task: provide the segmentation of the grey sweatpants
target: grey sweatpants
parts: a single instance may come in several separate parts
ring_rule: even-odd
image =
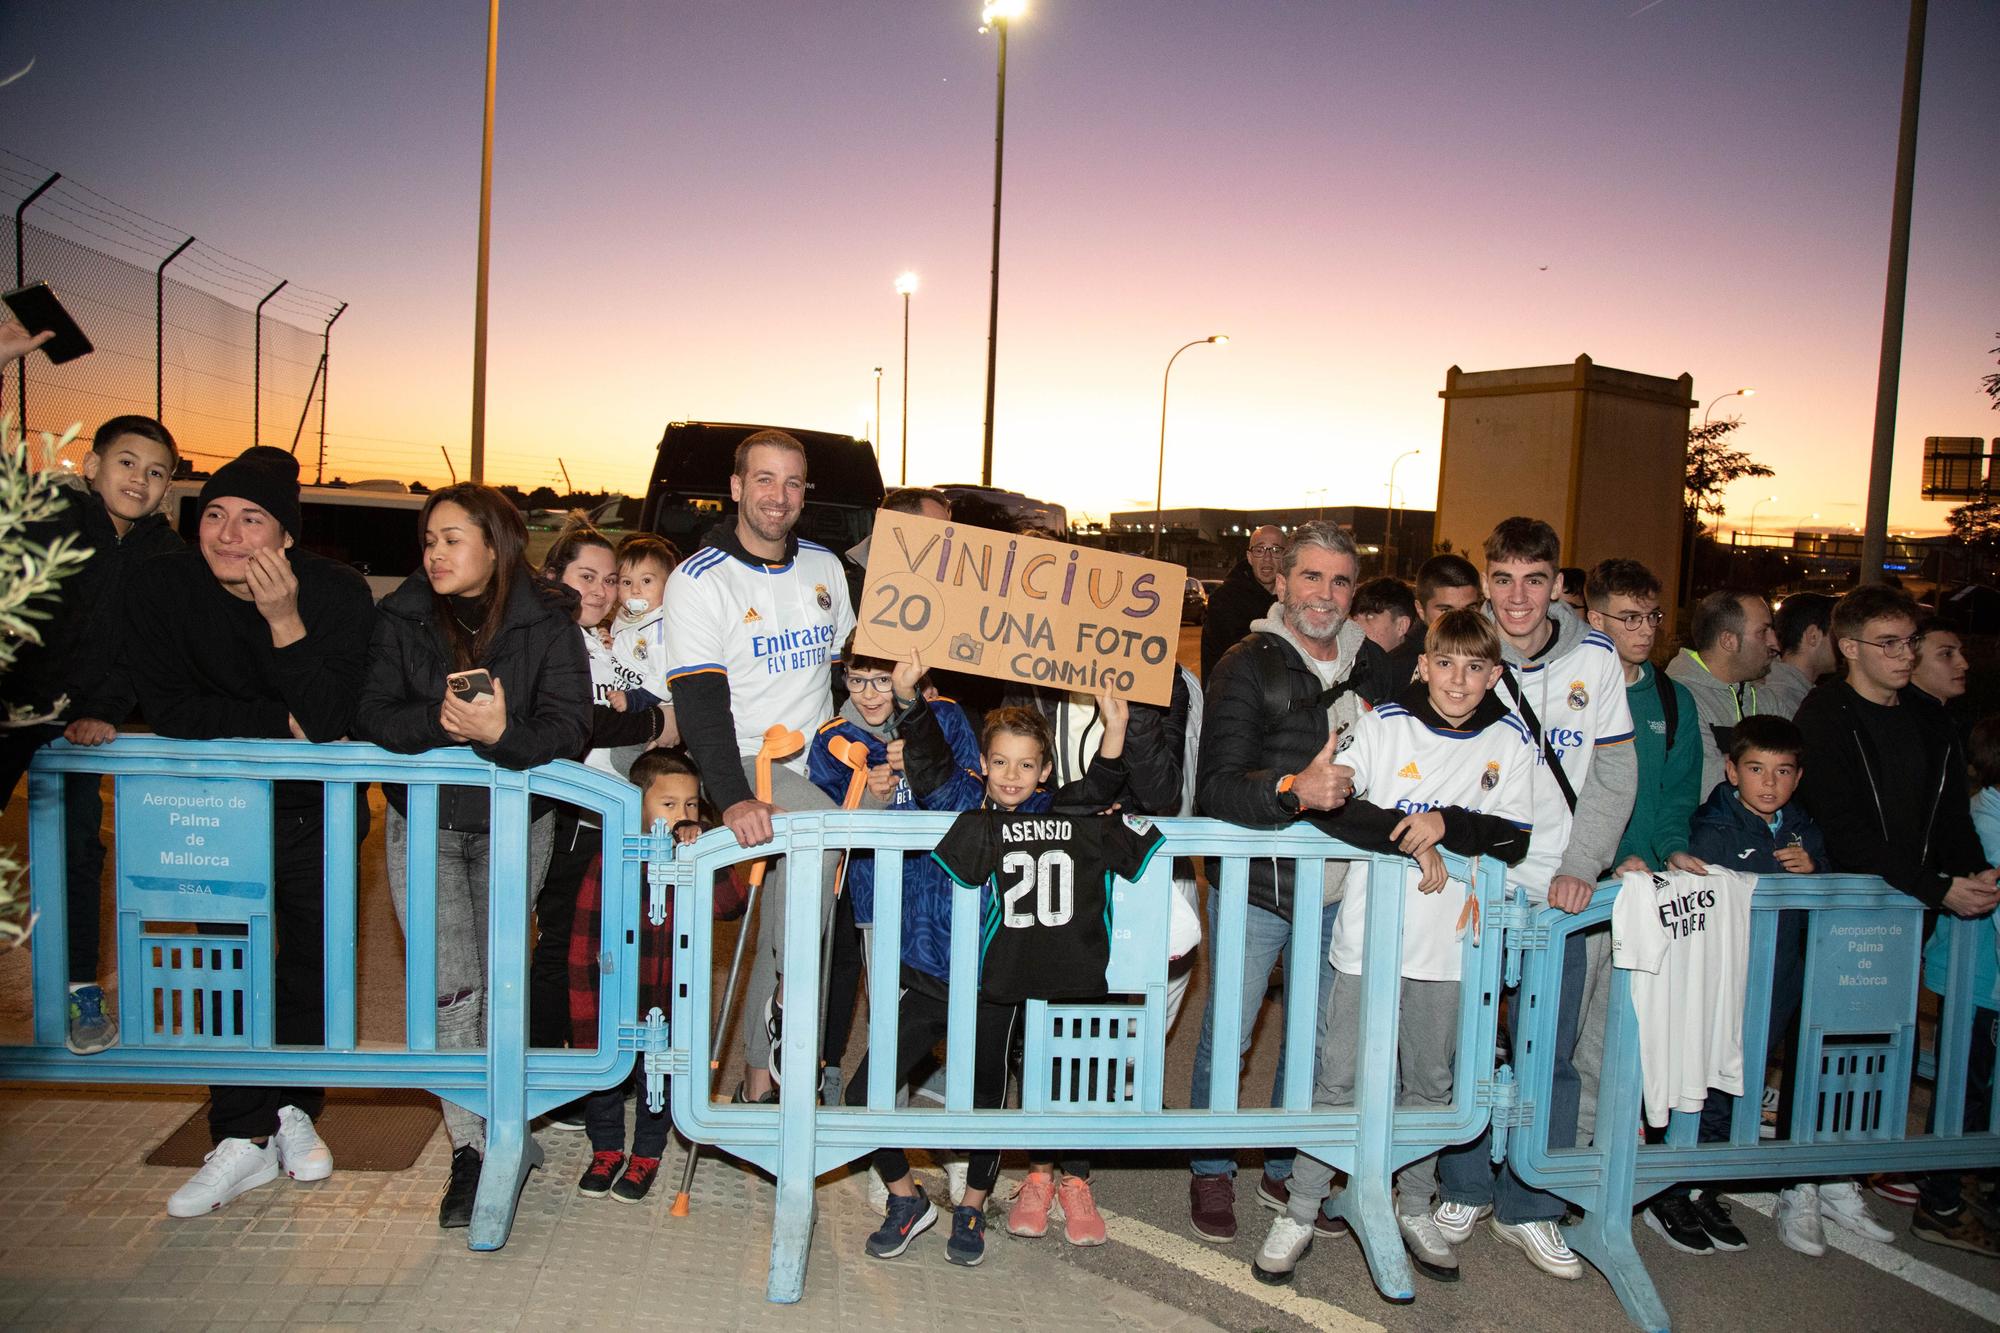
[[[439,1050],[483,1047],[486,1035],[487,944],[489,921],[489,834],[438,830],[436,905],[436,1042]],[[408,835],[405,817],[392,806],[388,810],[385,836],[391,898],[400,928],[408,938]],[[527,902],[534,903],[545,877],[553,845],[555,816],[552,810],[533,821],[530,830]],[[448,1135],[454,1147],[472,1146],[484,1153],[486,1124],[481,1116],[446,1099],[441,1103]]]
[[[1576,1146],[1593,1145],[1601,1076],[1605,1029],[1608,1022],[1610,983],[1612,978],[1610,930],[1608,926],[1585,933],[1586,970],[1581,1013],[1573,1062],[1579,1081],[1579,1109]]]
[[[771,1046],[764,1018],[767,1004],[777,992],[783,943],[787,881],[785,860],[781,858],[772,861],[759,894],[758,930],[742,1013],[746,1062],[752,1067],[765,1066]],[[837,809],[839,805],[808,779],[779,763],[772,766],[772,804],[787,812]],[[834,905],[834,888],[841,859],[839,851],[824,854],[821,890],[820,935],[828,929]],[[743,758],[746,778],[755,783],[755,757]],[[817,997],[812,997],[811,1007],[801,1010],[817,1028]]]
[[[1460,982],[1401,980],[1398,1106],[1446,1110],[1451,1104],[1458,1032]],[[1361,1019],[1362,976],[1335,971],[1330,997],[1321,1014],[1314,1105],[1323,1108],[1353,1105]],[[1298,1222],[1311,1223],[1329,1193],[1334,1168],[1300,1150],[1290,1182],[1289,1215]],[[1436,1154],[1408,1164],[1396,1179],[1396,1207],[1400,1216],[1429,1212],[1437,1182]]]

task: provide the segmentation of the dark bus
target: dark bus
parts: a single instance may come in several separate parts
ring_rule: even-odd
[[[667,426],[658,446],[654,469],[641,506],[639,528],[667,537],[685,554],[693,554],[716,524],[735,513],[729,486],[736,446],[747,436],[774,427],[733,423],[675,422]],[[802,443],[807,457],[807,499],[795,533],[841,554],[868,536],[885,493],[877,460],[869,444],[845,434],[780,427]]]

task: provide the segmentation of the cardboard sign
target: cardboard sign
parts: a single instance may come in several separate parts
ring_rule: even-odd
[[[861,606],[856,608],[858,653],[902,661],[915,649],[926,666],[1087,694],[1108,691],[1126,699],[1165,706],[1170,703],[1186,576],[1181,566],[1034,537],[883,511],[876,518]]]
[[[135,775],[116,778],[115,828],[120,905],[155,920],[238,921],[269,912],[272,878],[272,793],[269,781]]]

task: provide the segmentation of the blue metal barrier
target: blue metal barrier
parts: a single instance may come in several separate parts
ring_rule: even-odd
[[[876,921],[869,964],[869,1049],[892,1053],[897,1043],[904,855],[928,855],[951,825],[951,815],[846,812],[781,816],[774,843],[746,850],[720,830],[683,849],[670,869],[677,886],[673,1064],[702,1074],[672,1082],[674,1120],[684,1134],[759,1165],[778,1179],[768,1295],[775,1302],[797,1301],[803,1292],[815,1177],[884,1145],[1084,1151],[1297,1146],[1349,1173],[1337,1206],[1358,1236],[1377,1286],[1394,1301],[1413,1297],[1413,1279],[1391,1207],[1392,1172],[1443,1147],[1477,1137],[1497,1106],[1511,1107],[1512,1082],[1491,1065],[1502,961],[1503,866],[1446,859],[1456,877],[1477,883],[1485,934],[1466,933],[1454,1104],[1441,1112],[1395,1108],[1400,966],[1369,967],[1363,985],[1356,1107],[1313,1109],[1322,872],[1327,858],[1361,860],[1376,884],[1402,885],[1407,858],[1371,858],[1307,828],[1275,833],[1193,818],[1158,821],[1167,841],[1139,884],[1117,886],[1108,990],[1133,1003],[1028,1004],[1022,1109],[974,1111],[973,1046],[979,958],[979,894],[953,890],[945,1109],[897,1109],[892,1060],[870,1060],[866,1108],[819,1107],[814,1079],[787,1079],[777,1107],[715,1104],[707,1073],[719,1057],[708,1045],[715,1004],[712,893],[718,871],[777,852],[787,854],[789,878],[781,957],[786,992],[817,996],[821,983],[818,902],[824,850],[874,849]],[[1167,1109],[1163,1085],[1171,860],[1188,855],[1220,859],[1216,937],[1208,942],[1217,1034],[1239,1031],[1249,866],[1254,859],[1292,860],[1303,905],[1291,921],[1291,959],[1287,967],[1286,1080],[1277,1108],[1239,1109],[1237,1061],[1223,1054],[1214,1062],[1209,1110]],[[1400,961],[1403,893],[1377,890],[1369,895],[1365,956]],[[794,1021],[783,1028],[779,1057],[787,1070],[817,1069],[817,1025]],[[1060,1056],[1072,1072],[1052,1074]]]
[[[1737,1098],[1727,1142],[1697,1143],[1699,1115],[1674,1112],[1663,1144],[1639,1142],[1643,1095],[1638,1030],[1629,971],[1612,969],[1594,1145],[1551,1150],[1547,1124],[1524,1123],[1505,1143],[1505,1157],[1525,1183],[1561,1196],[1584,1211],[1582,1220],[1565,1229],[1570,1246],[1604,1273],[1635,1325],[1667,1330],[1669,1316],[1633,1244],[1634,1208],[1678,1182],[1762,1179],[1792,1182],[1880,1171],[1960,1170],[2000,1164],[2000,1099],[1986,1125],[1962,1129],[1973,1006],[1973,932],[1956,931],[1939,1027],[1935,1133],[1910,1133],[1908,1106],[1917,1053],[1917,994],[1924,911],[1920,904],[1873,877],[1780,875],[1760,878],[1752,902],[1743,1023],[1744,1096]],[[1546,908],[1508,946],[1522,958],[1521,1002],[1528,1005],[1518,1062],[1524,1102],[1546,1105],[1553,1085],[1565,942],[1574,934],[1608,928],[1619,883],[1600,885],[1588,909],[1573,915]],[[1780,912],[1807,913],[1807,953],[1789,1124],[1775,1140],[1758,1138]]]
[[[521,1182],[542,1157],[527,1121],[582,1094],[622,1082],[644,1049],[653,1093],[673,1066],[658,1011],[643,1025],[635,1013],[640,866],[664,843],[642,833],[640,795],[629,783],[568,761],[523,773],[499,768],[458,747],[409,757],[358,743],[175,740],[133,736],[96,749],[56,743],[39,753],[30,770],[29,851],[34,928],[34,1045],[0,1045],[0,1079],[84,1082],[412,1087],[429,1090],[487,1118],[487,1151],[468,1242],[473,1250],[498,1249],[507,1239]],[[604,852],[599,1024],[596,1050],[528,1050],[526,1018],[530,895],[527,884],[530,798],[548,798],[589,811],[602,823]],[[111,774],[115,788],[120,1044],[84,1058],[64,1049],[67,977],[63,774]],[[436,840],[438,788],[443,785],[488,788],[492,801],[486,1047],[473,1050],[436,1050]],[[324,783],[325,871],[325,1046],[279,1046],[273,1041],[272,782]],[[409,833],[405,1049],[362,1048],[357,1039],[355,976],[358,935],[356,794],[370,783],[406,785]],[[193,934],[149,929],[168,922],[240,923],[247,934]],[[650,913],[659,921],[666,899],[656,886]]]

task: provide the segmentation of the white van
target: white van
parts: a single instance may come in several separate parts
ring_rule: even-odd
[[[376,600],[392,591],[421,564],[421,541],[417,519],[427,496],[384,487],[380,482],[347,487],[301,486],[301,547],[350,565],[365,576]],[[191,546],[197,541],[200,515],[198,506],[203,480],[183,480],[172,483],[165,509],[173,526]]]

